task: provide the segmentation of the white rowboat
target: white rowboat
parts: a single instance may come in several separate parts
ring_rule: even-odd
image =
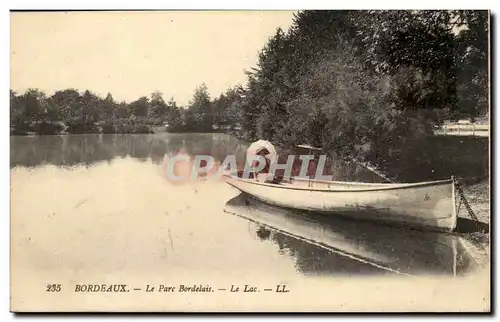
[[[253,178],[248,179],[242,178],[234,174],[224,175],[227,183],[241,191],[269,204],[287,208],[304,210],[332,215],[339,215],[356,219],[399,224],[437,230],[452,231],[456,228],[457,218],[454,182],[453,178],[446,180],[406,184],[396,183],[365,183],[313,180],[293,177],[286,182],[274,183],[261,182]]]

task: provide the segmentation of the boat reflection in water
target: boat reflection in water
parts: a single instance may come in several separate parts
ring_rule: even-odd
[[[395,227],[365,222],[359,222],[342,218],[333,218],[291,209],[280,208],[263,203],[252,198],[246,194],[242,193],[226,203],[225,212],[244,218],[256,224],[256,234],[259,239],[274,242],[279,248],[281,253],[287,253],[296,260],[296,268],[304,274],[370,274],[391,273],[405,275],[461,275],[474,269],[477,265],[463,245],[459,236],[448,234]]]

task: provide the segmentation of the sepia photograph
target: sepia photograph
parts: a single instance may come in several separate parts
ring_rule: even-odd
[[[389,312],[491,312],[490,213],[490,154],[491,12],[487,10],[272,10],[10,11],[10,312]]]

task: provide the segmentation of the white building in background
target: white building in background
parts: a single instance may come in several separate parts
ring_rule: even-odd
[[[438,135],[445,135],[468,136],[478,136],[489,137],[489,119],[478,119],[473,123],[469,120],[460,120],[456,122],[452,122],[446,121],[440,128],[436,129],[435,134]]]

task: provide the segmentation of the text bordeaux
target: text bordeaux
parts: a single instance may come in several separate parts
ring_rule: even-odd
[[[75,288],[75,292],[127,292],[129,291],[126,284],[76,284]]]

